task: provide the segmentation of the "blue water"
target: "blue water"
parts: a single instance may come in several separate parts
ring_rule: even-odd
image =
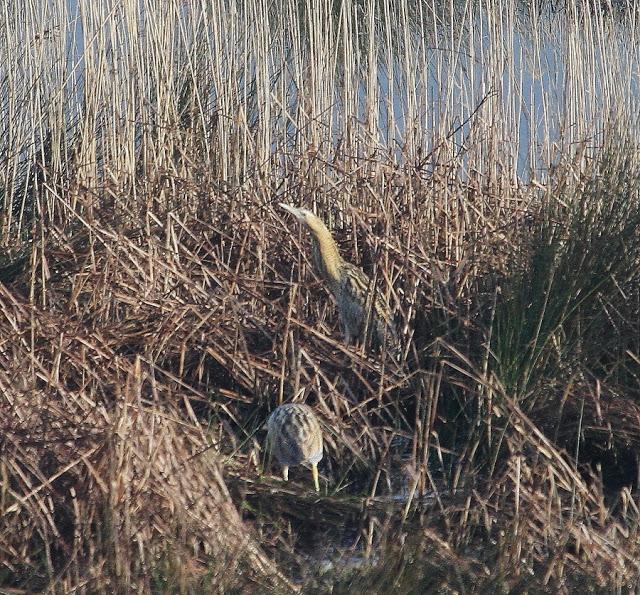
[[[425,171],[458,160],[457,176],[471,176],[480,165],[495,163],[498,173],[517,176],[520,180],[543,179],[550,167],[583,145],[593,152],[604,143],[604,135],[614,121],[632,135],[638,135],[637,119],[628,114],[640,114],[638,87],[640,44],[634,43],[632,20],[607,15],[599,26],[607,30],[605,47],[593,46],[586,26],[596,18],[588,14],[583,28],[571,31],[565,13],[548,8],[536,15],[524,9],[517,15],[499,15],[510,20],[509,39],[494,39],[489,16],[480,5],[470,8],[460,3],[442,7],[423,3],[424,21],[416,20],[411,40],[396,32],[391,62],[382,51],[377,68],[379,126],[375,140],[381,151],[387,151],[400,163],[422,163]],[[205,113],[218,110],[231,89],[239,90],[250,127],[272,126],[271,146],[273,151],[292,150],[311,122],[325,122],[328,143],[337,146],[343,141],[345,126],[362,126],[371,103],[366,93],[366,70],[363,66],[358,89],[358,113],[344,112],[344,91],[337,84],[334,103],[302,124],[283,115],[297,113],[306,89],[302,81],[294,80],[287,66],[293,46],[285,39],[273,39],[273,47],[289,49],[283,54],[274,50],[265,63],[275,90],[286,77],[287,99],[272,109],[272,123],[261,121],[260,99],[251,95],[256,71],[265,64],[249,52],[243,69],[231,69],[210,80],[200,80]],[[65,87],[67,125],[72,126],[83,106],[85,90],[85,51],[94,44],[107,43],[107,71],[114,72],[123,65],[122,53],[130,52],[148,34],[143,2],[138,6],[139,39],[129,39],[118,3],[101,3],[102,23],[84,28],[81,0],[67,0],[67,14],[57,16],[56,31],[66,37]],[[187,33],[197,29],[201,39],[211,33],[191,26],[199,17],[200,3],[186,1],[166,19],[176,19],[175,60],[183,60],[200,40]],[[591,57],[592,71],[584,73],[590,95],[581,96],[580,83],[572,78],[577,65],[571,63],[572,47]],[[227,47],[215,47],[211,39],[205,42],[211,53],[222,52],[226,65],[252,45],[250,39],[230,39]],[[413,62],[424,67],[408,78],[402,51],[405,43],[424,57]],[[221,111],[220,125],[234,127],[236,114]],[[607,76],[613,64],[618,71],[615,86]],[[287,36],[287,27],[272,26],[276,36]],[[115,29],[120,46],[110,47]],[[152,106],[156,97],[137,97]],[[106,111],[115,98],[103,97]],[[433,26],[433,12],[440,20],[437,32]],[[363,43],[361,60],[363,64],[367,46]],[[121,105],[117,113],[126,112]],[[518,126],[504,125],[516,121]]]

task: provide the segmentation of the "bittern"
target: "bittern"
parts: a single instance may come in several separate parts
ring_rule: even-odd
[[[389,306],[361,269],[343,259],[331,234],[321,219],[308,209],[295,207],[280,202],[281,207],[293,215],[310,230],[312,242],[312,255],[315,270],[327,285],[336,302],[346,342],[350,343],[355,340],[365,340],[365,330],[370,329],[366,334],[373,338],[378,346],[384,345],[385,334],[388,346],[392,347],[392,351],[397,352],[397,338]]]
[[[279,406],[270,415],[267,422],[267,449],[270,455],[274,455],[282,466],[283,480],[288,481],[288,467],[301,464],[310,465],[316,491],[319,491],[319,483],[317,466],[323,455],[323,442],[320,424],[312,409],[304,404],[291,403]]]

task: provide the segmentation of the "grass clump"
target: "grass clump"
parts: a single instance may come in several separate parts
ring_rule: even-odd
[[[640,209],[637,165],[624,150],[606,155],[571,188],[565,189],[557,196],[545,196],[535,219],[522,230],[522,239],[514,261],[516,267],[500,285],[500,301],[495,313],[492,348],[496,362],[495,372],[509,393],[526,398],[544,378],[550,379],[587,371],[606,377],[610,376],[612,367],[625,367],[632,363],[625,351],[634,348],[637,326],[628,311],[637,280],[640,250],[637,231],[640,221]]]

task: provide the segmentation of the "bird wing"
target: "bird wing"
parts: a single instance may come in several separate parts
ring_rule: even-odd
[[[349,263],[344,263],[342,277],[343,281],[341,289],[361,305],[365,317],[372,315],[372,317],[378,337],[381,341],[385,331],[390,334],[392,338],[396,337],[395,325],[388,304],[380,292],[374,285],[365,273],[359,268]]]

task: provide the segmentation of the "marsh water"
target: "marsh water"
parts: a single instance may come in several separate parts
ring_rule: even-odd
[[[304,480],[307,474],[302,471],[291,476],[295,483],[285,484],[274,478],[267,478],[262,485],[248,485],[240,480],[231,482],[232,489],[242,501],[245,520],[261,535],[263,544],[297,584],[304,587],[305,592],[363,593],[372,588],[377,592],[410,592],[421,583],[443,581],[441,586],[446,586],[449,569],[436,572],[423,559],[432,548],[437,548],[439,543],[424,539],[439,513],[435,504],[446,492],[437,495],[431,492],[421,495],[412,491],[412,499],[408,499],[409,486],[387,496],[369,497],[348,486],[342,491],[334,492],[331,485],[324,484],[321,494],[316,494]],[[416,564],[415,572],[407,572],[406,563]],[[450,504],[453,495],[446,494]],[[431,577],[425,582],[425,572]],[[398,563],[404,569],[398,572]]]
[[[313,98],[310,116],[326,129],[321,135],[337,146],[354,127],[362,126],[376,136],[381,150],[391,151],[397,161],[413,160],[440,147],[445,139],[452,155],[465,156],[466,165],[457,175],[468,176],[485,160],[499,158],[502,171],[511,172],[521,180],[544,179],[549,169],[581,147],[591,150],[602,145],[606,129],[616,123],[632,134],[638,133],[640,47],[633,3],[584,1],[572,6],[551,2],[417,2],[400,20],[404,27],[389,27],[386,21],[399,15],[367,2],[337,2],[325,17],[321,38],[330,46],[313,48],[318,32],[300,6],[298,38],[294,38],[288,22],[283,22],[286,3],[282,0],[267,6],[272,35],[267,56],[259,55],[251,36],[261,34],[253,24],[238,31],[236,25],[254,17],[233,2],[217,4],[217,10],[229,9],[229,38],[208,38],[197,4],[187,1],[180,4],[180,11],[167,17],[176,20],[176,61],[195,44],[204,43],[210,52],[221,54],[220,64],[226,72],[210,81],[204,111],[225,111],[231,90],[244,102],[248,121],[262,127],[260,108],[251,95],[259,74],[271,81],[272,91],[293,115],[315,89],[303,85],[296,72],[303,63],[309,68],[336,44],[340,54],[331,65],[332,88],[323,99]],[[135,41],[114,4],[92,14],[83,13],[77,0],[67,0],[66,13],[51,16],[53,26],[46,39],[65,33],[67,84],[66,110],[70,122],[81,107],[86,93],[84,70],[87,48],[91,48],[98,34],[112,38],[114,75],[119,68],[116,54]],[[270,151],[282,151],[299,141],[299,121],[274,113],[274,120],[257,132]],[[154,22],[145,13],[144,3],[139,3],[136,35],[147,36]],[[485,146],[488,132],[497,133],[498,146]],[[243,65],[233,66],[242,57]]]

